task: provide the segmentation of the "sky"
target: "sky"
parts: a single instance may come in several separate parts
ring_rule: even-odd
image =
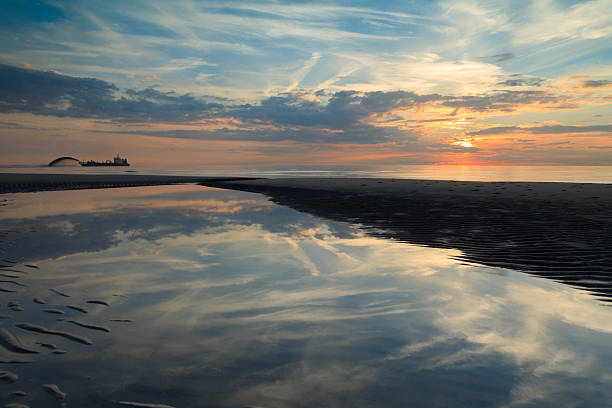
[[[119,151],[134,164],[204,168],[208,166],[392,166],[416,164],[505,164],[612,165],[612,0],[453,1],[228,1],[162,0],[130,1],[2,1],[0,17],[0,164],[41,164],[65,155],[85,159],[106,160]]]

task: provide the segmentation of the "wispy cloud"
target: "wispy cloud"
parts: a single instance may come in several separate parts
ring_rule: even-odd
[[[498,85],[502,86],[515,87],[538,87],[542,85],[546,80],[543,78],[532,77],[524,76],[519,74],[509,75],[509,78],[502,81],[498,82]]]
[[[585,88],[612,88],[612,80],[586,80],[582,82],[582,86]]]
[[[515,133],[544,134],[565,134],[588,133],[608,133],[612,134],[612,125],[595,125],[579,126],[557,125],[541,125],[543,126],[527,127],[508,126],[500,127],[494,127],[467,133],[470,135],[489,135]]]
[[[543,42],[558,39],[581,40],[589,40],[609,37],[612,33],[612,16],[606,12],[612,5],[611,0],[595,0],[576,3],[568,7],[549,0],[539,0],[531,3],[527,8],[527,21],[514,27],[514,37],[516,42],[521,43]]]
[[[139,123],[141,134],[175,140],[243,140],[268,142],[385,144],[384,156],[401,157],[408,151],[483,152],[481,145],[461,149],[452,144],[483,128],[482,122],[528,129],[535,124],[563,122],[562,126],[596,126],[606,122],[596,117],[611,100],[609,70],[610,0],[580,1],[568,5],[552,0],[538,0],[522,6],[508,1],[438,1],[415,4],[376,3],[376,7],[357,3],[301,3],[278,1],[213,1],[179,0],[170,4],[160,0],[125,2],[108,0],[105,7],[93,7],[89,2],[49,0],[40,6],[44,13],[28,8],[7,8],[0,32],[6,40],[0,46],[2,86],[0,111],[7,115],[28,113],[53,118],[101,120],[111,128],[110,123],[123,125],[127,136]],[[369,154],[359,151],[360,157],[383,157],[383,153]],[[592,146],[604,145],[606,141],[590,141]],[[386,143],[397,143],[395,154]],[[572,114],[560,117],[561,109]]]
[[[506,52],[506,53],[497,54],[487,57],[482,58],[485,59],[491,59],[495,62],[498,63],[508,61],[516,57],[513,53]]]

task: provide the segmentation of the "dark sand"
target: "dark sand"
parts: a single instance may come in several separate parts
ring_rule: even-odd
[[[58,290],[51,288],[48,290],[60,296],[65,297],[70,297],[70,295],[64,293]]]
[[[73,305],[67,305],[65,306],[71,309],[72,309],[81,313],[87,314],[88,312],[89,311],[79,306]]]
[[[14,353],[23,354],[35,354],[40,352],[27,348],[21,345],[21,342],[12,334],[5,329],[0,327],[0,346],[9,351]]]
[[[42,312],[53,314],[64,314],[64,311],[57,309],[42,309]]]
[[[104,301],[94,300],[89,300],[85,303],[94,304],[96,304],[106,306],[108,307],[109,305],[108,303]]]
[[[108,332],[112,331],[108,327],[95,325],[81,322],[73,320],[68,320],[67,322],[81,327],[93,330],[104,331],[104,332]]]
[[[4,381],[8,383],[13,383],[17,381],[19,377],[17,374],[10,371],[0,370],[0,380]]]
[[[60,336],[72,341],[88,345],[92,345],[93,343],[90,339],[67,332],[55,330],[48,329],[44,327],[28,323],[19,323],[15,325],[15,326],[21,329],[38,333],[45,334]]]
[[[110,174],[106,175],[102,174],[95,175],[85,174],[28,174],[0,173],[0,194],[5,193],[30,192],[52,190],[105,188],[144,186],[177,184],[211,182],[218,180],[225,180],[242,179],[233,177],[203,177],[181,176],[135,175]]]
[[[519,182],[473,182],[391,179],[344,179],[304,178],[300,179],[262,179],[205,183],[205,185],[267,194],[276,203],[328,219],[359,224],[374,235],[431,247],[459,249],[463,254],[457,258],[463,262],[517,270],[553,280],[586,290],[605,301],[612,302],[612,184]]]
[[[61,391],[57,385],[53,384],[43,384],[42,388],[55,397],[59,400],[63,400],[65,399],[67,394]]]
[[[124,406],[136,408],[174,408],[174,407],[167,405],[164,404],[148,403],[130,402],[128,401],[114,401],[118,404]]]

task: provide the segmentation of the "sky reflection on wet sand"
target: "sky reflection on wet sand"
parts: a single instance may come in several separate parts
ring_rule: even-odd
[[[167,404],[175,407],[240,406],[286,407],[315,406],[599,406],[612,399],[612,310],[584,293],[561,284],[501,269],[462,265],[450,258],[456,251],[420,247],[366,236],[357,227],[322,219],[271,204],[262,195],[192,186],[168,186],[106,190],[69,191],[8,195],[8,205],[0,209],[0,226],[7,232],[3,256],[40,266],[18,281],[30,285],[13,294],[2,294],[3,302],[20,301],[24,312],[1,312],[12,316],[0,324],[32,348],[36,342],[51,342],[69,353],[56,356],[43,347],[30,364],[0,366],[20,375],[16,383],[2,385],[2,399],[15,389],[29,392],[19,402],[46,407],[54,400],[40,385],[54,382],[67,394],[66,406],[111,407],[114,400]],[[15,328],[22,321],[91,338],[95,344],[88,346]],[[66,319],[110,327],[110,334],[55,320],[58,316],[41,312],[49,307],[64,310]],[[65,307],[69,304],[86,307],[87,315]],[[48,291],[51,287],[72,296],[68,299]],[[109,302],[110,307],[85,302],[93,299]],[[48,302],[42,306],[31,302],[37,296]],[[132,322],[113,322],[109,319],[128,319]]]

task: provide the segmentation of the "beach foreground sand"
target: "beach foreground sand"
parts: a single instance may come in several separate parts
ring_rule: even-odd
[[[516,270],[551,279],[586,290],[604,301],[612,302],[612,184],[516,182],[475,182],[397,179],[301,178],[261,179],[175,176],[35,174],[0,174],[0,192],[10,192],[194,183],[215,187],[263,193],[276,203],[328,219],[358,224],[373,235],[430,247],[458,249],[463,253],[456,258],[464,262]]]
[[[394,179],[343,179],[304,178],[300,179],[262,179],[205,183],[207,185],[267,194],[276,203],[329,219],[359,224],[372,234],[415,244],[433,247],[458,249],[463,253],[457,258],[465,262],[516,270],[551,279],[586,290],[605,301],[612,301],[612,185],[579,183],[501,182],[472,182]]]

